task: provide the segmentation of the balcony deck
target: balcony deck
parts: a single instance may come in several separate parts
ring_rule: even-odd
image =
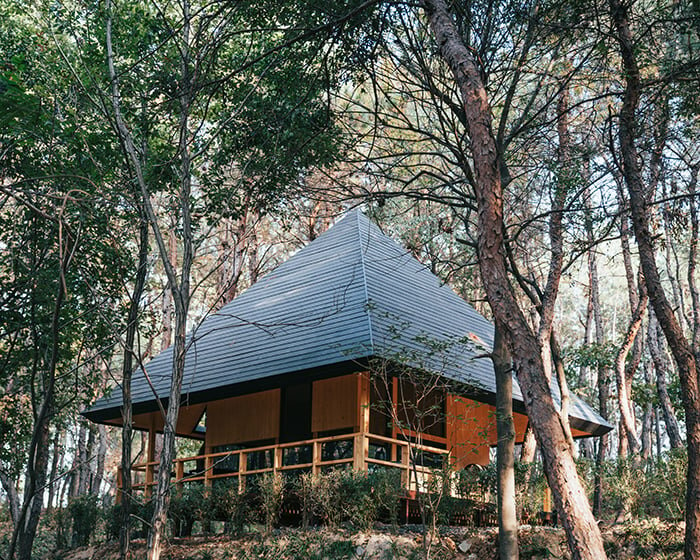
[[[316,475],[330,468],[349,467],[362,471],[383,468],[400,469],[403,486],[409,493],[422,490],[435,469],[449,459],[449,451],[418,442],[410,442],[367,433],[352,433],[259,447],[184,457],[175,459],[171,476],[173,486],[180,488],[189,483],[202,483],[207,486],[220,479],[227,479],[237,483],[240,492],[245,491],[247,478],[268,473],[312,472]],[[136,463],[132,468],[132,489],[150,495],[157,482],[158,461]],[[118,472],[118,501],[122,488],[122,475],[121,468]]]

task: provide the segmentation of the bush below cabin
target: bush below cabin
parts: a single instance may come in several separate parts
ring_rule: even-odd
[[[421,502],[412,502],[413,525],[399,524],[405,512],[405,495],[399,472],[380,469],[369,474],[339,468],[314,477],[308,472],[296,476],[264,475],[248,480],[246,493],[239,493],[237,483],[219,479],[207,492],[202,484],[191,483],[173,491],[169,517],[170,536],[167,557],[175,560],[217,558],[417,558],[425,555],[423,541],[425,533],[415,521],[424,521],[429,528],[434,520],[440,537],[432,540],[431,558],[493,558],[497,551],[497,529],[482,525],[495,524],[495,464],[481,469],[463,471],[453,488],[461,498],[447,497],[442,471],[436,471],[429,493]],[[603,468],[604,510],[601,517],[609,558],[681,558],[683,539],[682,525],[686,458],[683,452],[672,452],[657,462],[641,465],[626,461],[607,461]],[[72,560],[94,558],[105,560],[118,556],[116,549],[121,521],[121,505],[100,504],[94,496],[83,496],[44,516],[35,557]],[[545,484],[540,464],[516,465],[518,511],[522,525],[520,543],[523,558],[569,558],[564,533],[560,528],[532,526],[542,520],[541,509]],[[132,536],[141,551],[152,512],[151,502],[136,497],[132,512]],[[595,464],[587,461],[579,461],[580,472],[591,494]],[[10,524],[7,513],[3,512],[0,546],[5,546],[10,537]],[[634,512],[635,522],[629,522],[630,512]]]

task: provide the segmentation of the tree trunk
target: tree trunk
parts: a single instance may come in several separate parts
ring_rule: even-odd
[[[474,161],[479,233],[478,240],[478,256],[482,280],[497,328],[503,333],[512,357],[530,420],[539,443],[548,479],[561,521],[565,529],[573,558],[589,558],[599,560],[606,557],[600,532],[577,474],[576,466],[544,373],[543,350],[520,308],[508,279],[504,244],[503,199],[499,158],[491,125],[491,111],[479,69],[472,54],[462,41],[454,21],[444,0],[424,0],[423,5],[442,57],[450,68],[461,95]]]
[[[68,494],[69,498],[77,497],[80,493],[80,487],[82,475],[82,466],[86,453],[85,449],[87,428],[86,423],[79,419],[78,422],[78,431],[75,443],[74,455],[71,470],[71,481]]]
[[[700,233],[700,219],[698,215],[696,192],[698,177],[700,170],[700,164],[695,164],[691,169],[688,189],[689,199],[689,214],[691,225],[691,234],[688,252],[688,261],[687,274],[688,286],[691,298],[692,327],[692,348],[695,355],[696,363],[700,358],[700,290],[697,285],[695,275],[697,264],[697,250]]]
[[[518,547],[518,523],[516,510],[514,460],[515,431],[513,421],[512,398],[512,366],[506,343],[498,329],[495,334],[494,345],[492,356],[496,381],[496,415],[497,439],[498,501],[499,542],[499,556],[501,560],[517,560],[519,556]]]
[[[589,248],[588,255],[589,298],[595,328],[594,330],[596,346],[601,352],[605,343],[605,338],[603,329],[602,312],[600,300],[599,281],[596,255],[594,250],[595,240],[592,211],[588,191],[584,197],[585,219],[585,224]],[[594,477],[593,512],[596,517],[600,516],[602,509],[602,470],[608,447],[609,434],[603,434],[599,439],[596,457],[596,467]],[[596,382],[598,393],[599,412],[604,418],[608,417],[609,380],[606,364],[599,359],[596,370]],[[590,174],[586,171],[586,180]],[[588,162],[586,162],[586,170],[588,167]]]
[[[665,293],[655,259],[655,253],[652,235],[649,226],[649,213],[635,140],[636,114],[640,96],[641,84],[627,6],[619,0],[608,0],[620,50],[626,84],[623,104],[620,114],[618,131],[624,177],[628,189],[634,230],[639,252],[639,257],[650,302],[666,338],[677,365],[680,379],[686,416],[686,425],[688,452],[688,468],[686,502],[685,556],[688,560],[700,557],[700,394],[695,357],[670,304]]]
[[[54,435],[52,446],[52,456],[51,467],[49,473],[49,484],[47,502],[47,510],[49,511],[53,508],[53,504],[55,495],[56,487],[55,483],[62,455],[60,443],[61,430],[57,429]]]
[[[653,454],[653,445],[652,438],[654,414],[653,408],[651,402],[647,402],[644,408],[644,412],[642,421],[641,450],[641,456],[644,461],[647,461]],[[653,383],[651,373],[649,366],[644,366],[644,372],[645,382],[648,386],[652,386]]]
[[[107,440],[106,427],[103,425],[98,425],[98,449],[96,455],[96,465],[94,474],[91,485],[90,492],[95,496],[99,495],[100,490],[104,477],[105,463],[107,448]]]
[[[193,93],[193,80],[189,48],[191,17],[187,0],[182,1],[181,47],[179,53],[181,60],[181,72],[177,96],[180,106],[178,140],[179,167],[178,171],[179,187],[178,195],[182,240],[182,257],[179,277],[158,223],[158,218],[152,206],[143,168],[130,131],[123,117],[118,79],[115,67],[112,39],[112,6],[109,0],[106,5],[106,32],[105,36],[108,72],[111,83],[111,97],[114,122],[127,160],[133,168],[141,194],[141,203],[155,239],[173,298],[175,313],[175,331],[171,381],[164,421],[163,451],[160,457],[152,520],[147,543],[149,560],[158,560],[162,551],[162,538],[166,523],[170,494],[170,475],[175,448],[175,428],[179,411],[185,359],[187,317],[190,301],[190,276],[193,257],[193,237],[190,201],[192,182],[189,119],[191,97]]]
[[[50,424],[54,411],[56,373],[60,350],[60,317],[65,297],[64,286],[62,281],[69,266],[73,255],[79,241],[78,237],[64,240],[65,246],[60,248],[59,254],[63,255],[57,277],[57,290],[51,322],[51,350],[42,379],[44,392],[40,402],[32,401],[34,416],[34,424],[31,438],[23,491],[23,498],[17,522],[14,527],[8,553],[8,560],[14,560],[16,551],[20,560],[31,560],[33,544],[43,505],[43,499],[48,463],[50,436]]]
[[[169,347],[172,342],[174,308],[173,297],[173,289],[167,281],[163,292],[162,303],[162,332],[160,348],[161,352]],[[175,226],[173,223],[168,231],[168,257],[171,263],[177,263],[177,239],[175,233]]]
[[[191,98],[193,91],[193,77],[191,73],[189,52],[191,16],[188,0],[183,0],[181,5],[182,9],[181,44],[180,52],[181,62],[181,71],[178,96],[180,106],[179,125],[179,190],[180,214],[182,226],[182,258],[179,281],[175,274],[175,268],[170,260],[166,263],[175,309],[175,325],[172,375],[163,432],[163,450],[160,458],[152,521],[148,536],[148,560],[159,560],[162,550],[162,540],[165,530],[170,499],[170,475],[175,452],[176,425],[179,412],[187,346],[186,334],[190,297],[190,274],[193,257],[193,237],[190,202],[192,174],[190,154],[190,141],[189,118]],[[162,260],[167,260],[167,255],[161,255]],[[153,226],[157,226],[154,220]]]
[[[648,301],[646,293],[643,289],[641,299],[637,299],[637,307],[633,312],[627,331],[615,359],[615,366],[616,380],[621,421],[628,444],[629,452],[633,455],[638,454],[640,446],[638,439],[635,418],[633,412],[633,405],[629,395],[626,377],[626,359],[628,354],[635,342],[638,333],[641,328]]]
[[[82,496],[87,494],[91,486],[92,470],[92,457],[94,448],[95,436],[95,431],[94,424],[90,423],[87,427],[87,442],[81,451],[80,462],[80,471],[78,490],[78,495]]]
[[[0,482],[4,491],[5,491],[7,498],[10,517],[13,527],[17,525],[20,514],[20,498],[13,478],[0,469]]]
[[[666,377],[666,372],[669,365],[661,348],[663,341],[663,334],[661,331],[652,309],[650,308],[647,340],[649,349],[654,367],[657,392],[671,448],[675,449],[683,447],[683,443],[675,412],[668,391]]]

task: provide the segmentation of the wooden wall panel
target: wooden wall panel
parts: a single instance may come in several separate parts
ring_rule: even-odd
[[[206,404],[197,404],[199,405],[181,406],[176,427],[176,433],[181,436],[195,436],[193,432],[199,421],[206,407]],[[160,411],[135,415],[133,416],[133,425],[135,429],[149,430],[152,429],[159,433],[163,431],[164,422]]]
[[[513,420],[515,431],[515,443],[523,443],[524,436],[528,423],[528,418],[526,415],[515,412],[513,415]],[[493,422],[488,425],[488,440],[490,445],[495,446],[497,443],[497,434],[495,418],[496,410],[494,405],[488,405],[490,413],[493,418]]]
[[[320,380],[313,382],[312,403],[312,432],[322,432],[348,428],[354,429],[360,427],[360,408],[358,397],[361,387],[364,387],[361,374],[352,374],[343,376]]]
[[[220,445],[240,443],[271,439],[276,439],[279,434],[280,412],[280,389],[276,389],[210,402],[207,406],[207,427],[206,442],[207,448]]]
[[[446,403],[448,448],[451,450],[454,468],[460,469],[470,464],[486,465],[489,461],[490,438],[491,433],[495,433],[495,415],[492,406],[454,395],[448,394]]]

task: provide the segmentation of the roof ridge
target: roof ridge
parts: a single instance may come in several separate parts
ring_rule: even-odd
[[[375,351],[370,304],[367,283],[364,254],[362,244],[362,235],[360,224],[360,217],[365,215],[358,209],[356,212],[356,219],[357,225],[358,241],[360,256],[361,271],[365,298],[365,311],[367,315],[369,336],[370,345],[372,355]],[[368,227],[368,234],[370,229],[369,227]]]

